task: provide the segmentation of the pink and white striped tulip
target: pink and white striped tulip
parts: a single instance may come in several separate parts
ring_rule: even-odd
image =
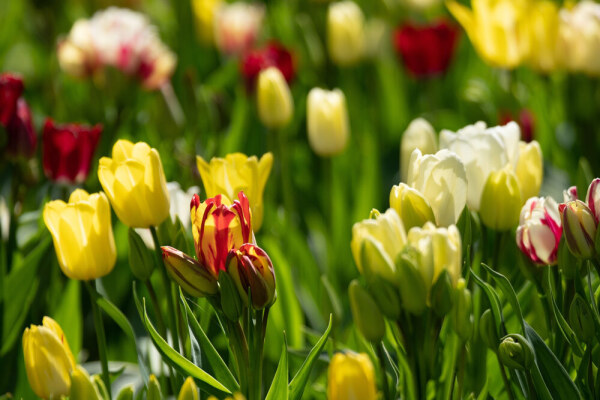
[[[600,178],[595,178],[590,184],[587,192],[586,199],[587,204],[595,218],[596,224],[600,221]]]
[[[559,244],[562,234],[561,220],[557,204],[553,198],[549,197],[544,198],[532,197],[526,203],[521,210],[519,227],[517,228],[516,237],[517,244],[523,253],[527,256],[535,263],[539,265],[552,265],[556,264]]]

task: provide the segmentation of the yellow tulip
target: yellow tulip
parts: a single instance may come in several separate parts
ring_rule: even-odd
[[[406,230],[415,226],[422,227],[426,221],[435,222],[435,218],[431,207],[428,202],[419,191],[410,187],[403,182],[398,185],[394,185],[390,193],[390,207],[394,209],[401,218]]]
[[[222,2],[222,0],[192,0],[192,10],[194,14],[196,22],[196,31],[202,43],[206,45],[209,45],[213,43],[214,33],[214,22],[216,10],[218,9]]]
[[[527,27],[529,28],[529,53],[527,61],[532,68],[545,72],[553,71],[556,67],[558,54],[557,51],[557,44],[559,29],[559,16],[557,4],[551,1],[544,0],[531,2],[528,10],[529,19]]]
[[[48,317],[44,317],[42,326],[32,325],[23,332],[23,348],[26,371],[30,385],[36,395],[44,399],[56,398],[69,395],[71,386],[71,374],[76,364],[63,331],[56,321]]]
[[[281,71],[275,67],[268,67],[259,73],[257,87],[257,104],[260,120],[267,128],[274,129],[285,127],[290,121],[293,115],[293,100],[290,89]]]
[[[192,377],[188,377],[182,386],[178,396],[176,400],[199,400],[199,390]]]
[[[482,222],[487,226],[498,231],[504,231],[515,227],[518,223],[522,204],[521,191],[517,178],[514,172],[508,166],[500,171],[493,171],[488,177],[482,193],[480,208],[480,214]]]
[[[82,189],[77,189],[71,194],[68,204],[59,199],[48,203],[44,206],[43,216],[45,223],[53,237],[54,245],[60,266],[65,275],[72,279],[81,280],[92,280],[106,275],[111,272],[116,261],[116,250],[112,228],[110,206],[105,194],[101,192],[90,195]]]
[[[147,228],[151,226],[157,226],[169,216],[170,202],[164,172],[158,151],[143,142],[133,143],[126,140],[118,140],[113,147],[112,158],[102,157],[99,163],[98,176],[101,184],[109,199],[116,214],[123,223],[132,228]]]
[[[329,54],[332,61],[339,66],[349,66],[355,64],[360,61],[364,54],[365,40],[364,16],[359,6],[355,3],[351,1],[343,1],[330,4],[328,9],[327,18],[327,39]]]
[[[344,151],[347,144],[349,136],[349,123],[347,111],[346,99],[343,92],[338,89],[330,91],[317,88],[312,88],[308,95],[307,102],[307,123],[309,144],[313,151],[319,155],[324,157],[336,155]]]
[[[543,159],[541,149],[539,143],[535,141],[527,143],[521,141],[519,144],[519,157],[515,169],[516,176],[520,187],[523,201],[538,195],[541,185],[543,177]]]
[[[486,62],[497,67],[514,68],[520,64],[527,55],[529,50],[529,44],[527,35],[528,31],[529,15],[526,0],[471,0],[472,10],[453,0],[446,3],[449,10],[463,27],[480,57]]]
[[[258,231],[262,225],[263,215],[263,192],[273,164],[273,156],[270,152],[263,155],[260,160],[255,156],[248,157],[241,153],[228,154],[225,158],[212,158],[208,163],[201,157],[197,155],[197,166],[208,198],[222,194],[232,201],[236,199],[239,192],[243,191],[248,199],[252,213],[252,224],[254,231]]]
[[[328,373],[327,396],[328,400],[345,400],[350,399],[373,400],[377,399],[377,390],[375,380],[374,368],[368,356],[363,353],[359,354],[353,353],[336,353],[333,357],[330,363]]]

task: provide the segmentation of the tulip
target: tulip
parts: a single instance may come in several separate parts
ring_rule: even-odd
[[[102,125],[96,125],[92,127],[76,124],[55,124],[49,117],[45,123],[43,131],[43,165],[46,176],[53,181],[64,182],[75,184],[82,183],[88,176],[94,152],[98,143],[102,129]]]
[[[272,41],[265,47],[248,52],[242,60],[240,68],[245,81],[246,87],[249,92],[254,90],[260,72],[269,67],[275,67],[280,70],[288,84],[293,80],[295,73],[294,59],[291,52],[278,42]]]
[[[426,199],[416,190],[401,182],[399,185],[394,185],[390,193],[390,207],[396,211],[402,220],[406,230],[415,226],[422,227],[426,221],[435,222],[435,218],[431,207]]]
[[[69,395],[71,387],[71,374],[75,367],[76,363],[70,349],[66,338],[60,326],[52,318],[45,316],[41,327],[32,325],[23,332],[23,351],[27,376],[31,387],[37,396],[46,399],[56,398]]]
[[[498,171],[494,171],[489,175],[483,190],[480,209],[480,215],[483,223],[490,228],[500,231],[508,230],[518,224],[519,217],[519,212],[522,204],[521,197],[521,192],[518,181],[514,173],[509,168],[505,168]]]
[[[199,400],[199,390],[192,377],[188,377],[182,386],[178,396],[176,400]]]
[[[345,400],[350,399],[373,400],[377,399],[377,390],[375,380],[374,368],[368,356],[363,353],[359,354],[347,352],[349,353],[336,353],[332,358],[329,367],[328,373],[327,396],[328,400]]]
[[[535,263],[539,265],[552,265],[556,264],[558,255],[558,250],[562,233],[561,219],[558,210],[558,204],[550,197],[543,198],[533,197],[526,202],[521,211],[519,226],[517,229],[516,238],[517,244],[523,253],[527,256]]]
[[[263,22],[265,11],[264,6],[256,4],[247,3],[241,2],[230,3],[222,2],[219,7],[215,9],[214,24],[214,37],[217,48],[223,53],[228,55],[239,54],[243,53],[252,47],[259,35]]]
[[[381,277],[391,282],[396,282],[395,271],[395,260],[402,250],[406,241],[406,234],[402,221],[394,209],[389,209],[384,213],[379,215],[374,219],[367,219],[354,224],[352,231],[351,249],[355,262],[360,273],[368,277],[372,275]]]
[[[21,97],[24,87],[22,80],[19,76],[8,73],[2,73],[0,76],[0,125],[5,128],[6,133],[5,146],[5,150],[8,157],[15,159],[22,157],[27,159],[33,157],[36,148],[37,138],[32,123],[31,112],[25,100]]]
[[[248,199],[243,192],[238,192],[238,199],[231,206],[228,198],[218,195],[201,203],[198,196],[194,195],[191,202],[191,214],[192,228],[197,258],[200,263],[208,268],[216,278],[220,271],[226,270],[226,260],[230,250],[240,248],[244,243],[254,243],[254,235],[252,230],[251,217]]]
[[[400,157],[401,167],[400,172],[402,181],[407,183],[408,177],[409,163],[412,154],[415,149],[419,149],[422,154],[434,154],[437,150],[437,141],[435,131],[429,122],[422,118],[417,118],[412,121],[402,135],[401,144]]]
[[[525,60],[533,69],[544,72],[549,72],[554,70],[557,66],[558,61],[557,44],[560,24],[558,8],[557,4],[551,1],[543,0],[528,3],[529,8],[527,12],[529,16],[529,23],[527,24],[529,37],[529,53]]]
[[[148,382],[147,389],[146,400],[163,400],[162,392],[161,390],[160,383],[154,374],[151,374]]]
[[[105,398],[100,395],[98,388],[97,388],[87,372],[83,367],[77,365],[71,375],[71,388],[69,396],[69,400],[101,400]]]
[[[575,72],[582,72],[589,75],[596,76],[600,75],[600,58],[597,50],[600,45],[600,18],[598,18],[598,13],[600,9],[600,5],[592,1],[585,1],[577,2],[572,8],[561,8],[560,13],[559,36],[557,54],[560,54],[560,60],[563,66],[570,71]]]
[[[497,67],[514,68],[520,64],[527,55],[529,50],[528,35],[528,27],[529,17],[527,3],[514,0],[471,0],[472,10],[453,0],[446,3],[449,10],[466,31],[468,36],[479,56],[486,62]]]
[[[455,154],[447,150],[443,150],[431,155],[422,155],[420,149],[415,149],[411,156],[409,166],[407,183],[421,194],[431,207],[437,224],[441,226],[448,226],[457,222],[467,201],[467,180],[468,176],[463,163]]]
[[[181,251],[169,246],[161,246],[164,263],[168,273],[187,293],[195,297],[203,297],[217,293],[218,289],[217,280],[211,270]]]
[[[271,305],[275,300],[276,295],[275,290],[275,277],[272,263],[266,252],[254,244],[246,243],[241,246],[237,249],[230,250],[226,263],[227,267],[227,272],[231,277],[237,288],[241,299],[247,305],[252,304],[253,308],[259,310]],[[247,293],[250,293],[250,300]]]
[[[215,19],[215,14],[216,12],[222,4],[222,0],[192,0],[192,10],[194,14],[196,31],[201,41],[204,45],[211,45],[214,43]]]
[[[329,5],[327,16],[327,42],[330,58],[336,65],[344,67],[353,65],[360,61],[363,56],[365,36],[364,27],[364,16],[361,10],[357,4],[351,1],[341,1]]]
[[[248,157],[241,153],[228,154],[225,158],[212,158],[208,164],[202,157],[197,156],[197,166],[208,198],[222,194],[230,199],[235,199],[242,190],[247,197],[252,211],[252,225],[254,230],[258,231],[262,225],[263,215],[263,194],[273,163],[273,156],[270,152],[265,154],[259,159],[255,156]]]
[[[586,197],[586,202],[595,219],[597,225],[600,220],[600,178],[595,178],[589,185]]]
[[[407,245],[396,259],[397,279],[399,289],[402,302],[402,308],[411,313],[419,316],[424,310],[427,304],[428,298],[428,287],[421,272],[419,263],[420,253],[415,249]]]
[[[16,111],[17,105],[17,101],[21,96],[24,89],[24,85],[20,76],[9,73],[2,73],[0,76],[0,124],[6,127],[8,125]]]
[[[498,348],[498,358],[503,364],[510,368],[528,371],[533,365],[535,361],[535,354],[532,346],[524,336],[517,334],[512,334],[504,337]]]
[[[527,143],[521,141],[519,144],[519,155],[515,170],[521,193],[522,199],[527,199],[538,195],[541,186],[543,175],[543,161],[541,149],[538,142],[534,141]]]
[[[577,188],[576,186],[572,186],[567,189],[563,191],[563,199],[565,203],[566,203],[570,201],[578,200],[578,195]],[[589,192],[589,187],[588,190]]]
[[[578,258],[587,259],[595,255],[594,240],[596,234],[597,226],[594,215],[586,204],[579,200],[564,203],[559,205],[559,211],[561,215],[561,221],[567,245],[572,254]]]
[[[307,126],[309,143],[313,151],[319,155],[325,157],[337,155],[345,149],[349,138],[349,121],[347,111],[346,99],[343,92],[337,88],[332,91],[325,90],[318,88],[312,88],[308,95],[307,102]]]
[[[406,23],[397,29],[394,34],[394,43],[396,50],[403,60],[404,65],[411,75],[418,78],[442,74],[448,69],[452,58],[458,37],[458,29],[443,19],[433,24],[427,25],[418,25]]]
[[[68,204],[60,200],[51,201],[44,206],[43,219],[53,238],[54,244],[60,267],[65,275],[72,279],[81,280],[90,280],[102,277],[111,272],[116,262],[116,248],[112,229],[110,207],[104,192],[90,194],[80,188],[71,193]]]
[[[277,129],[285,127],[290,121],[293,115],[293,100],[289,86],[287,84],[283,75],[279,69],[275,67],[269,67],[260,72],[257,85],[257,104],[260,120],[268,129]]]
[[[382,314],[379,309],[377,304],[370,294],[359,284],[357,280],[353,280],[349,286],[349,297],[353,319],[358,329],[366,339],[373,343],[378,343],[383,337],[385,333],[385,322]]]
[[[113,147],[112,158],[102,157],[99,162],[98,175],[101,184],[109,199],[116,214],[125,225],[136,228],[147,228],[151,226],[157,226],[169,216],[169,209],[170,205],[164,172],[158,151],[144,142],[132,143],[126,140],[118,140]]]
[[[185,231],[190,227],[189,208],[190,201],[194,194],[199,193],[200,189],[196,186],[192,186],[184,191],[178,182],[172,181],[174,182],[167,182],[167,189],[169,193],[170,203],[170,215],[173,222],[176,222],[177,217],[181,222]]]

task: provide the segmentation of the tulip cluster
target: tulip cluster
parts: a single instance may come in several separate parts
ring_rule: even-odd
[[[174,71],[176,64],[176,57],[159,38],[156,27],[153,26],[145,15],[126,9],[112,7],[102,11],[98,11],[91,19],[80,19],[73,26],[67,37],[58,44],[58,60],[62,69],[73,76],[82,77],[88,77],[97,74],[106,66],[117,68],[127,75],[134,76],[142,83],[143,87],[152,90],[159,88],[169,80]]]
[[[0,76],[0,125],[4,128],[4,132],[0,137],[0,150],[9,158],[15,159],[22,158],[27,159],[32,157],[35,153],[37,141],[37,137],[32,124],[31,112],[27,103],[22,96],[24,85],[22,79],[18,76],[8,73],[2,73]]]

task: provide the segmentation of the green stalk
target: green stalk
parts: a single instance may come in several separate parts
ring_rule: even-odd
[[[508,396],[510,400],[514,400],[514,396],[512,392],[512,389],[509,382],[505,372],[504,367],[501,361],[497,352],[495,352],[501,374],[507,393]]]
[[[382,383],[383,395],[384,393],[383,399],[391,399],[389,391],[388,381],[386,372],[385,363],[385,358],[383,347],[383,343],[381,340],[377,346],[376,345],[377,351],[377,356],[380,364]]]
[[[144,283],[150,295],[151,300],[157,317],[157,323],[159,332],[161,336],[166,338],[166,329],[159,302],[157,296],[150,279],[146,279]]]
[[[102,369],[102,379],[107,389],[110,400],[112,397],[107,355],[106,348],[106,339],[102,316],[96,302],[99,295],[95,289],[91,285],[90,281],[85,281],[86,288],[89,291],[97,338],[99,355]]]

